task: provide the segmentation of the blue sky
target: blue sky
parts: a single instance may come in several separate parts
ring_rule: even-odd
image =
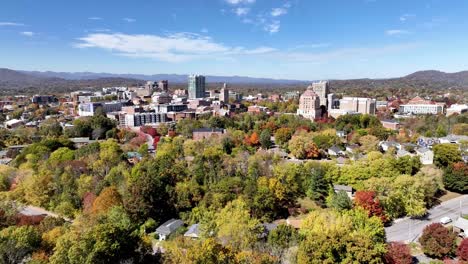
[[[462,0],[173,0],[71,0],[2,0],[0,4],[0,67],[29,70],[80,71],[153,74],[158,73],[197,73],[209,75],[235,75],[309,80],[343,78],[380,78],[401,76],[419,70],[434,69],[452,72],[468,69],[468,1]]]

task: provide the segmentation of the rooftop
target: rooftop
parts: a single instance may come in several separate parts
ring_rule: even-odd
[[[164,223],[156,229],[156,233],[164,235],[169,235],[183,225],[183,221],[179,219],[170,219]]]

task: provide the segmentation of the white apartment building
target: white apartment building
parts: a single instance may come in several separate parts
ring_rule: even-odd
[[[404,114],[439,114],[443,113],[444,108],[442,105],[434,104],[408,104],[404,105],[400,105],[399,112],[399,113]]]

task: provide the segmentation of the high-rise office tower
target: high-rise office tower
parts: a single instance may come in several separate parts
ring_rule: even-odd
[[[329,82],[325,81],[319,81],[321,82],[316,82],[312,84],[312,90],[319,96],[320,100],[320,105],[323,106],[324,106],[324,110],[326,110],[328,106],[327,97],[329,93]]]
[[[226,83],[224,83],[223,87],[220,91],[219,100],[220,101],[224,103],[228,103],[229,101],[229,91],[227,87]]]
[[[162,80],[158,82],[158,87],[161,91],[166,92],[168,92],[168,81],[166,80]]]
[[[204,98],[205,96],[205,77],[201,75],[191,75],[189,76],[188,85],[188,89],[189,99]]]

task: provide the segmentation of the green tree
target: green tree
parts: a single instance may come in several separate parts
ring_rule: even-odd
[[[446,189],[457,192],[464,193],[468,192],[468,165],[463,162],[458,162],[448,166],[444,172],[444,184]]]
[[[64,263],[77,264],[86,263],[84,264],[99,263],[119,263],[124,261],[135,262],[148,252],[149,248],[143,245],[137,234],[134,222],[128,217],[123,209],[119,207],[114,207],[96,223],[80,223],[71,227],[71,230],[59,238],[53,254],[50,258],[50,263],[55,264]]]
[[[291,226],[283,224],[280,224],[273,230],[268,234],[268,236],[267,240],[268,244],[275,248],[278,248],[284,250],[294,245],[297,241],[298,236],[296,230]]]
[[[385,233],[383,225],[377,217],[368,217],[367,212],[360,210],[352,210],[342,214],[335,211],[318,211],[310,213],[303,222],[300,232],[303,238],[299,245],[297,257],[297,263],[301,264],[310,263],[383,263],[383,257],[386,250],[385,237]]]
[[[283,146],[290,140],[292,135],[292,131],[290,128],[284,127],[282,128],[277,129],[274,135],[275,139],[275,143],[281,146]]]
[[[336,193],[332,190],[331,190],[329,195],[327,198],[327,206],[334,209],[338,211],[342,211],[351,209],[353,205],[351,200],[348,195],[345,191],[340,191]]]
[[[226,241],[232,248],[239,249],[251,249],[258,238],[260,232],[259,225],[260,225],[259,221],[250,217],[249,209],[244,201],[240,199],[237,199],[228,203],[220,212],[216,214],[215,220],[217,231],[217,237],[223,241]]]
[[[270,148],[272,144],[271,139],[271,134],[269,130],[263,130],[260,135],[260,140],[259,140],[261,145],[263,149],[268,149]]]
[[[445,168],[454,163],[461,161],[461,153],[457,145],[455,144],[438,144],[433,147],[434,155],[434,162],[438,167]]]
[[[11,226],[0,231],[0,260],[4,263],[12,263],[10,264],[20,263],[31,253],[39,247],[41,242],[41,237],[40,235],[33,226],[20,226],[22,227]]]
[[[310,175],[307,175],[306,181],[307,187],[306,193],[308,197],[312,199],[321,203],[324,203],[329,190],[331,188],[331,184],[325,176],[325,170],[319,166],[318,168],[314,168],[310,170]]]

